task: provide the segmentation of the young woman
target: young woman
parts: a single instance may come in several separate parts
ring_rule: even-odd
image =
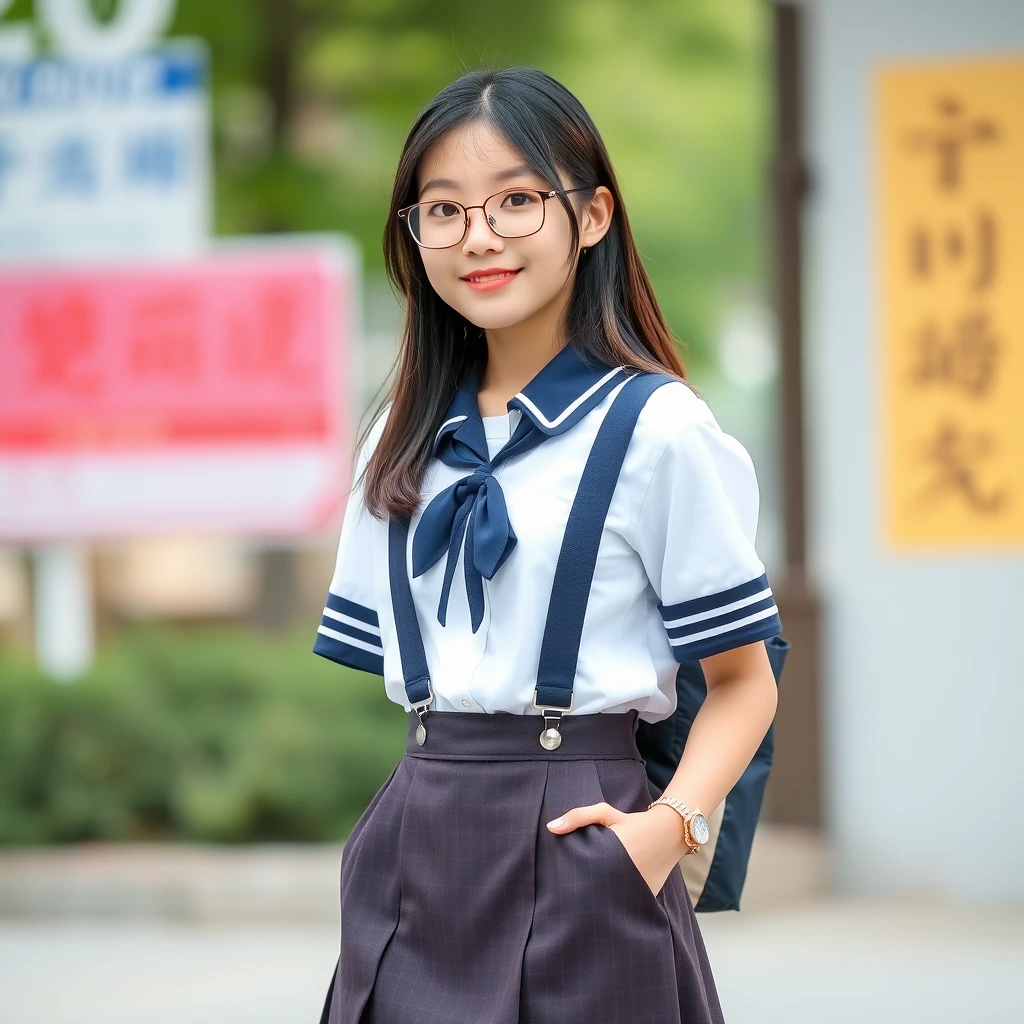
[[[751,759],[775,714],[776,687],[763,641],[782,630],[774,600],[754,544],[759,492],[750,458],[689,385],[636,248],[609,156],[589,115],[563,86],[535,69],[467,73],[430,101],[409,132],[397,172],[385,239],[387,267],[408,305],[397,378],[361,443],[332,582],[314,650],[339,663],[383,675],[386,693],[409,714],[407,751],[358,821],[343,850],[341,873],[342,950],[324,1014],[331,1024],[701,1024],[723,1020],[712,972],[678,864],[706,839],[706,814],[720,804]],[[537,680],[550,595],[570,509],[596,433],[622,386],[637,374],[672,374],[641,407],[603,525],[571,686],[571,707],[560,718]],[[676,664],[699,658],[709,690],[663,803],[652,804],[635,739],[637,720],[659,721],[674,711]]]

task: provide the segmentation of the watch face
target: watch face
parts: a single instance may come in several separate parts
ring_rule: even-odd
[[[697,813],[690,821],[690,832],[695,842],[702,844],[708,842],[710,835],[709,827],[706,819],[703,814]]]

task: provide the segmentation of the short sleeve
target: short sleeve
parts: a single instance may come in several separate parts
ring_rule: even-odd
[[[676,660],[682,664],[777,635],[782,628],[772,590],[754,545],[758,514],[759,493],[754,467],[746,449],[709,415],[688,423],[672,437],[656,465],[639,512],[633,542],[659,600],[659,610]]]
[[[375,425],[360,451],[342,523],[335,568],[313,650],[317,654],[344,665],[383,676],[383,649],[375,595],[375,579],[373,529],[376,521],[364,507],[362,473],[379,434],[382,417]]]

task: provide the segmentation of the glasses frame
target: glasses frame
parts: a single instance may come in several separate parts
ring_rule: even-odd
[[[546,206],[547,200],[556,196],[564,196],[572,193],[595,190],[598,185],[577,187],[568,189],[556,189],[546,190],[529,187],[504,189],[485,198],[484,203],[468,206],[464,205],[455,200],[447,199],[440,199],[429,201],[422,201],[405,206],[396,211],[398,217],[405,221],[413,241],[421,248],[434,249],[450,248],[463,242],[469,227],[469,211],[473,209],[484,209],[489,200],[502,195],[523,192],[532,192],[540,195],[542,202],[542,216],[540,225],[533,231],[515,235],[505,235],[495,229],[487,219],[487,224],[492,233],[502,238],[519,238],[528,237],[538,232],[543,228],[546,218]],[[431,204],[443,202],[460,207],[463,212],[463,230],[458,240],[443,246],[428,246],[420,242],[413,231],[409,217],[410,211],[419,206]]]

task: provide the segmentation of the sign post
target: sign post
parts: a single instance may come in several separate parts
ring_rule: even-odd
[[[34,602],[37,658],[42,669],[53,678],[64,681],[73,679],[80,675],[92,661],[94,650],[95,623],[94,606],[87,552],[81,545],[65,543],[44,545],[36,548],[33,556],[35,584]]]

